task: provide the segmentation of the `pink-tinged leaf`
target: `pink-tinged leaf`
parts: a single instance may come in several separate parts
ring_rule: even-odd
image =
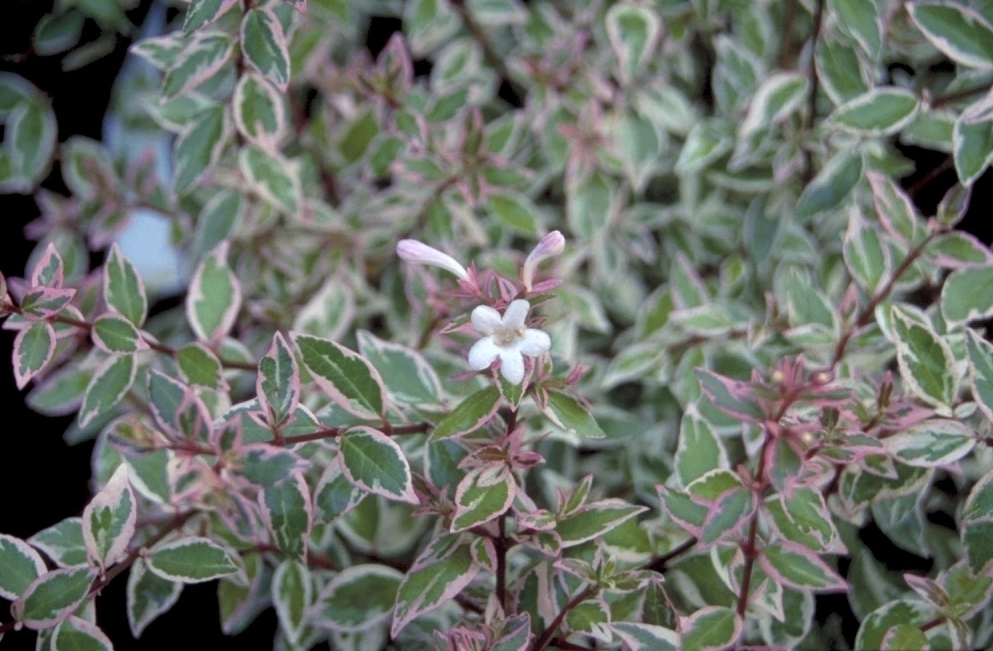
[[[743,628],[743,623],[740,617],[730,608],[715,606],[705,606],[680,622],[680,635],[683,649],[699,651],[719,651],[731,647],[741,636]]]
[[[190,5],[185,18],[183,28],[183,33],[188,36],[223,15],[230,9],[238,3],[238,0],[194,0]]]
[[[479,569],[473,562],[468,542],[461,535],[453,534],[440,536],[429,543],[416,559],[397,590],[391,636],[396,637],[403,628],[417,617],[438,608],[461,592],[475,577]]]
[[[990,266],[993,262],[993,252],[972,235],[961,231],[953,231],[941,235],[930,242],[925,251],[926,257],[933,263],[941,267],[949,269],[958,269]]]
[[[906,246],[911,246],[916,244],[923,238],[924,232],[923,224],[911,200],[906,194],[889,176],[876,172],[869,172],[867,175],[871,186],[874,203],[878,217],[885,230],[896,240]]]
[[[313,595],[313,579],[307,566],[297,559],[285,559],[276,567],[271,584],[271,598],[282,633],[296,646],[302,634]]]
[[[233,39],[223,32],[203,30],[194,34],[175,57],[163,81],[162,100],[170,100],[193,90],[220,71],[223,66],[230,61],[233,49]]]
[[[20,301],[19,305],[24,316],[32,320],[44,319],[55,315],[68,305],[77,290],[69,288],[34,287],[25,292]]]
[[[456,509],[451,521],[450,532],[457,533],[490,521],[506,511],[512,503],[517,491],[516,482],[506,465],[502,463],[495,467],[495,463],[478,467],[469,472],[458,485],[455,497]]]
[[[268,352],[259,362],[259,371],[256,383],[256,391],[259,403],[271,426],[280,426],[295,409],[300,397],[300,383],[299,372],[293,352],[281,334],[277,332]]]
[[[223,374],[224,369],[216,354],[206,346],[199,342],[192,342],[180,348],[176,354],[176,362],[181,378],[189,385],[209,388],[221,391],[229,391],[229,386]]]
[[[903,577],[907,584],[916,592],[929,602],[936,606],[940,610],[946,609],[951,602],[949,595],[936,581],[927,578],[905,573]]]
[[[251,9],[246,13],[241,25],[241,47],[243,55],[250,65],[276,85],[282,92],[286,92],[290,78],[290,60],[286,36],[281,23],[272,11],[265,9]]]
[[[741,530],[755,509],[756,496],[753,491],[744,487],[729,490],[722,494],[711,506],[701,529],[700,542],[706,546],[725,538],[738,536]]]
[[[971,428],[955,420],[931,419],[914,425],[884,439],[885,448],[896,458],[906,465],[921,467],[948,467],[966,455],[974,448],[977,441],[975,433]]]
[[[93,651],[113,651],[113,646],[107,635],[94,624],[79,617],[70,616],[59,624],[54,630],[51,641],[51,648],[55,651],[74,651],[78,650]]]
[[[205,538],[191,536],[173,540],[156,546],[148,552],[146,559],[149,569],[164,579],[190,584],[203,582],[237,573],[238,567],[235,562],[233,553],[218,543]]]
[[[335,457],[326,467],[314,492],[314,501],[315,521],[322,523],[329,523],[353,509],[367,493],[355,486],[343,473],[340,463],[340,457]]]
[[[19,599],[12,603],[11,611],[17,621],[22,622],[27,628],[38,630],[51,627],[67,617],[87,598],[91,584],[96,577],[96,570],[87,566],[49,571],[31,582]]]
[[[843,554],[848,552],[834,524],[832,516],[820,491],[805,487],[800,487],[793,490],[790,495],[776,494],[765,499],[764,507],[770,523],[783,538],[802,545],[810,550],[824,553]]]
[[[286,479],[273,485],[265,487],[259,494],[259,505],[264,520],[277,545],[289,557],[306,561],[307,546],[312,520],[312,510],[309,489],[301,471],[296,470]]]
[[[365,330],[358,330],[357,335],[360,352],[379,372],[391,396],[395,399],[408,404],[419,405],[434,405],[441,401],[442,391],[440,382],[433,368],[419,352],[401,345],[380,339]]]
[[[493,417],[501,404],[499,389],[494,386],[487,387],[469,396],[438,423],[430,437],[432,441],[460,436],[476,430]]]
[[[194,274],[186,301],[187,319],[198,339],[213,342],[217,342],[227,334],[233,325],[241,304],[241,289],[240,284],[227,263],[228,244],[225,240],[205,257]]]
[[[765,419],[765,415],[755,398],[754,390],[748,383],[732,379],[712,372],[703,368],[697,368],[695,373],[703,391],[717,408],[723,412],[735,418],[748,422],[760,423]]]
[[[242,560],[248,580],[243,580],[239,577],[219,579],[218,588],[218,602],[221,620],[221,631],[227,635],[235,635],[246,629],[262,611],[270,607],[270,580],[272,572],[268,565],[261,559],[259,554],[243,553]]]
[[[629,622],[618,622],[610,624],[610,628],[630,651],[676,651],[681,648],[679,635],[676,631],[657,625]]]
[[[100,416],[104,415],[117,406],[131,388],[135,378],[137,365],[133,355],[110,356],[96,370],[87,388],[77,419],[80,427],[86,427]]]
[[[83,514],[83,536],[89,558],[102,569],[106,569],[118,561],[127,549],[135,532],[137,517],[137,510],[135,496],[130,484],[127,464],[121,464],[104,487],[94,496],[85,508]]]
[[[50,242],[45,249],[41,256],[35,264],[30,275],[30,282],[33,287],[38,287],[61,288],[64,277],[64,270],[63,261],[54,243]]]
[[[783,541],[763,547],[760,559],[761,565],[772,578],[778,582],[801,590],[808,589],[818,592],[846,591],[849,585],[815,553],[795,543]]]
[[[387,566],[372,564],[360,564],[346,568],[329,581],[316,599],[315,610],[317,614],[316,622],[323,628],[346,633],[352,633],[366,630],[387,620],[391,615],[399,586],[404,577],[399,571]]]
[[[60,567],[65,568],[83,566],[89,564],[83,540],[81,517],[70,517],[37,533],[28,540],[31,545],[40,550]]]
[[[646,507],[633,505],[619,499],[610,498],[587,504],[577,511],[558,521],[555,529],[561,538],[563,548],[580,544],[606,534],[627,520],[646,511]]]
[[[498,566],[498,557],[496,549],[492,539],[484,536],[479,536],[470,545],[470,549],[474,563],[484,571],[495,575],[499,571]]]
[[[168,611],[177,601],[181,593],[183,584],[179,582],[168,581],[149,571],[144,560],[139,558],[130,566],[126,591],[127,612],[130,629],[133,637],[137,639],[148,625],[163,613]]]
[[[146,317],[148,304],[144,284],[135,266],[123,256],[117,244],[115,242],[111,247],[107,260],[104,266],[103,281],[103,289],[104,299],[108,308],[118,313],[136,326],[140,326]]]
[[[345,477],[360,489],[394,500],[419,505],[419,500],[413,488],[409,464],[403,451],[398,444],[381,432],[369,427],[361,426],[349,429],[340,439],[339,448],[339,458]]]
[[[301,459],[298,455],[290,450],[278,448],[268,443],[257,443],[241,446],[238,450],[239,456],[231,465],[232,471],[252,484],[258,487],[272,486],[286,479],[296,470],[304,470],[308,464]]]
[[[38,553],[24,541],[6,534],[0,534],[0,598],[11,600],[17,599],[33,581],[46,572],[46,566],[44,561]]]
[[[361,418],[373,418],[381,416],[384,411],[384,390],[383,382],[378,372],[366,359],[350,349],[329,340],[291,332],[291,338],[301,354],[301,359],[320,388],[337,404],[350,413]]]
[[[179,409],[187,394],[188,388],[177,380],[153,368],[149,374],[148,386],[149,404],[153,417],[160,427],[168,433],[177,436],[179,432],[177,425],[177,416]]]
[[[146,349],[148,346],[139,330],[128,320],[114,313],[108,313],[94,319],[91,335],[93,341],[97,348],[111,354],[132,354],[140,350]]]
[[[13,349],[12,363],[17,388],[21,389],[48,364],[54,354],[56,343],[55,331],[48,322],[37,322],[24,329],[19,331],[15,338]]]

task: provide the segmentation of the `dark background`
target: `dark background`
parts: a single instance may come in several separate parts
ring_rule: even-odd
[[[0,431],[0,532],[24,538],[67,517],[80,515],[89,497],[91,442],[69,447],[61,438],[72,418],[54,419],[40,416],[23,406],[24,391],[16,390],[10,363],[14,333],[0,330],[0,401],[5,416]],[[39,57],[30,51],[30,36],[38,19],[50,10],[53,3],[37,0],[5,0],[4,18],[0,21],[0,70],[11,70],[26,78],[51,97],[58,121],[60,142],[77,133],[100,140],[102,120],[110,97],[111,87],[131,42],[121,38],[112,54],[77,71],[62,72],[58,57]],[[112,581],[97,601],[99,623],[119,651],[197,648],[221,650],[271,649],[277,622],[271,609],[259,617],[247,631],[231,639],[220,634],[215,583],[186,587],[178,603],[146,629],[140,641],[132,640],[125,615],[125,577]],[[38,214],[32,197],[0,194],[0,270],[7,277],[24,275],[26,260],[34,245],[24,239],[23,227]],[[918,172],[903,181],[904,187],[916,189],[915,198],[924,215],[932,215],[939,199],[956,180],[954,169],[939,170],[946,155],[907,147],[903,151],[917,162]],[[930,563],[899,550],[876,530],[869,528],[862,535],[893,570],[928,571]],[[990,171],[976,185],[970,209],[962,227],[990,243],[987,224],[991,195]],[[840,613],[845,619],[845,637],[852,641],[858,624],[851,615],[844,594],[818,598],[818,614]],[[369,30],[369,50],[378,51],[399,24],[394,20],[374,20]],[[0,643],[0,651],[34,650],[34,632],[9,632]],[[145,0],[132,13],[133,21],[138,24],[151,3]],[[63,186],[56,172],[44,183],[57,191]],[[5,603],[0,599],[0,624],[10,620]]]

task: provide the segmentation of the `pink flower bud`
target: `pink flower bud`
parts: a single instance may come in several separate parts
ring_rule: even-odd
[[[565,243],[565,237],[557,230],[549,233],[544,236],[530,253],[526,259],[521,271],[521,279],[524,286],[528,292],[532,289],[535,270],[540,263],[549,258],[560,255],[564,251]]]
[[[411,239],[404,239],[397,244],[396,251],[400,258],[409,263],[438,266],[452,273],[462,280],[469,281],[468,271],[452,257],[438,250],[419,241]]]

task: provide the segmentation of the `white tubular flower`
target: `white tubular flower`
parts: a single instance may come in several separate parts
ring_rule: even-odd
[[[509,382],[516,385],[523,381],[525,370],[523,356],[535,357],[543,354],[550,349],[550,336],[541,330],[526,328],[525,323],[530,307],[529,301],[519,299],[511,302],[502,316],[492,307],[482,305],[475,308],[471,315],[471,321],[474,328],[485,336],[474,344],[469,351],[468,360],[470,367],[474,370],[483,370],[490,366],[495,359],[499,358],[501,375]]]
[[[468,271],[452,257],[438,250],[419,241],[411,239],[405,239],[398,242],[396,249],[398,256],[402,259],[411,263],[438,266],[452,273],[462,280],[469,281]]]
[[[544,236],[530,253],[526,259],[521,271],[521,279],[524,286],[527,291],[532,290],[534,273],[538,265],[545,260],[552,257],[560,255],[563,251],[565,246],[565,237],[557,230],[549,233]]]

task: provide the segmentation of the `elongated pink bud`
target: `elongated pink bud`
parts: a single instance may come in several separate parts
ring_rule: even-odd
[[[438,250],[419,241],[411,239],[405,239],[398,242],[396,249],[398,256],[406,262],[436,266],[440,267],[452,273],[462,280],[469,281],[469,275],[466,269],[452,257]]]
[[[526,290],[530,291],[533,285],[534,273],[538,265],[546,259],[560,255],[564,251],[565,243],[565,239],[561,232],[555,230],[543,236],[539,242],[527,257],[522,268],[521,277],[522,282]]]

